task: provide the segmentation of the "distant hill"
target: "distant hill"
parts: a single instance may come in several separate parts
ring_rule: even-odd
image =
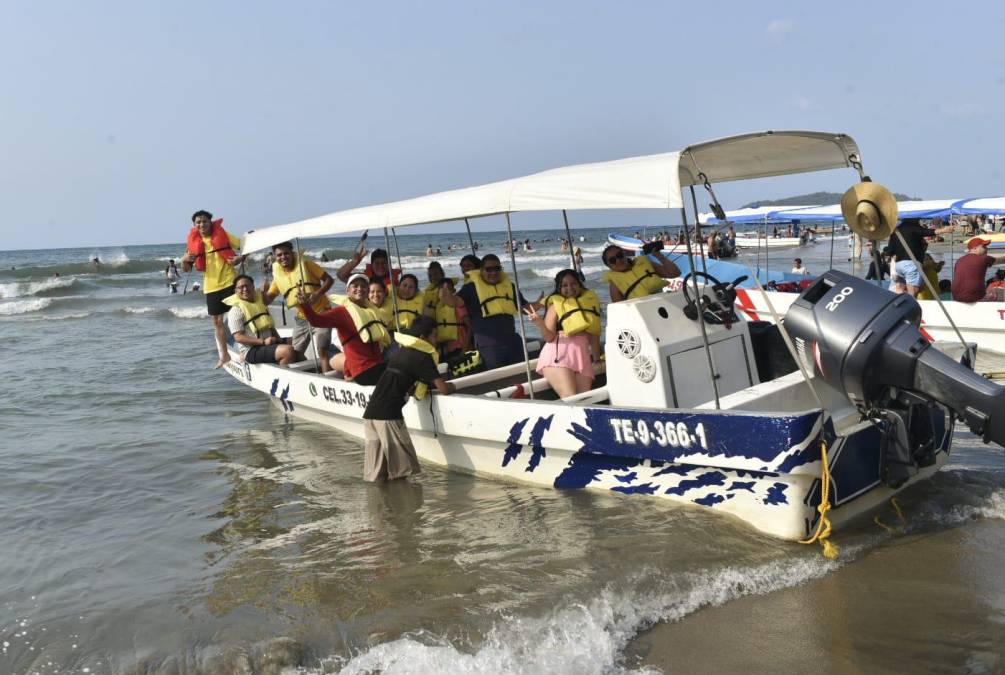
[[[779,199],[774,199],[760,200],[746,204],[741,208],[755,208],[765,206],[793,206],[816,205],[830,205],[839,204],[843,193],[821,191],[808,194]],[[899,193],[894,193],[894,197],[899,201],[915,201],[923,198],[918,197],[912,197]]]

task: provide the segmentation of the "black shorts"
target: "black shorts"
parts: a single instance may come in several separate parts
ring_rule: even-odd
[[[231,307],[221,302],[226,298],[234,294],[234,287],[232,284],[230,287],[205,294],[208,313],[211,316],[218,316],[228,313]]]
[[[276,353],[281,344],[273,344],[271,345],[258,345],[250,347],[245,356],[245,363],[256,364],[263,363],[274,364],[277,362]]]

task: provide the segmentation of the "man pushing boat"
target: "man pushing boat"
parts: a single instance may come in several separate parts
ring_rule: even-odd
[[[214,368],[219,368],[231,360],[227,348],[223,316],[231,309],[223,300],[233,295],[236,273],[235,266],[244,262],[244,257],[236,253],[241,247],[241,240],[223,229],[221,219],[214,221],[211,213],[205,210],[199,210],[192,215],[193,226],[188,234],[186,254],[181,258],[183,270],[189,273],[193,266],[199,271],[204,272],[203,291],[206,297],[207,311],[213,324],[219,358]]]

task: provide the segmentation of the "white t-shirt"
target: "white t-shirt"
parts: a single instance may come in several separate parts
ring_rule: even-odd
[[[244,314],[240,307],[235,306],[230,309],[227,315],[227,325],[229,330],[232,335],[238,332],[242,332],[246,335],[253,337],[263,337],[245,326]],[[243,358],[251,346],[243,344],[235,339],[234,343],[240,354]],[[273,331],[269,331],[269,335],[265,336],[266,337],[273,335]]]
[[[794,274],[807,275],[810,273],[805,266],[801,266],[799,267],[793,267],[791,271]]]

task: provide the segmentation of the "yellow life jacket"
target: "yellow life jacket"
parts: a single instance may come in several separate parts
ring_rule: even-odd
[[[605,282],[612,283],[616,286],[626,300],[645,296],[656,293],[661,292],[666,283],[664,279],[658,275],[648,257],[644,255],[639,255],[633,259],[632,266],[627,272],[619,272],[612,270],[605,272],[602,278]]]
[[[272,268],[273,279],[282,295],[287,307],[292,308],[298,307],[299,303],[296,295],[302,279],[305,293],[309,294],[321,287],[321,279],[313,276],[305,262],[302,267],[297,261],[292,270],[287,270],[278,262],[274,262]],[[312,306],[315,311],[320,312],[327,310],[330,306],[328,299],[323,294]]]
[[[430,317],[434,317],[436,308],[441,304],[439,293],[440,287],[437,285],[429,284],[423,291],[422,296],[426,315]],[[456,288],[457,279],[451,279]]]
[[[600,301],[593,291],[584,289],[577,298],[568,298],[555,294],[549,297],[549,304],[555,307],[558,317],[558,328],[567,336],[571,336],[586,332],[590,334],[599,336],[601,331]]]
[[[465,324],[457,317],[457,308],[440,302],[435,308],[434,318],[437,325],[437,343],[446,343],[459,339],[459,328]]]
[[[244,318],[244,327],[250,326],[256,337],[260,337],[263,331],[270,331],[275,328],[275,323],[269,313],[261,292],[256,290],[254,301],[244,301],[235,294],[227,297],[222,302],[228,306],[241,308]]]
[[[466,274],[467,280],[475,285],[482,317],[488,317],[498,315],[516,315],[518,310],[512,295],[513,285],[505,272],[500,274],[500,283],[493,285],[489,284],[483,279],[479,270],[472,270]]]
[[[362,308],[346,296],[331,295],[331,299],[336,303],[346,308],[352,319],[357,332],[350,340],[357,338],[364,343],[378,342],[385,347],[390,346],[390,335],[379,315],[378,311],[370,306]]]
[[[422,315],[424,306],[423,297],[418,294],[409,300],[402,299],[400,295],[396,295],[398,317],[398,324],[401,330],[408,328],[417,317]]]
[[[396,342],[405,348],[412,349],[425,353],[431,356],[435,364],[439,365],[439,356],[435,347],[425,340],[420,338],[399,332],[395,333],[394,338]],[[428,394],[429,384],[418,380],[415,385],[414,395],[417,400],[422,400]]]
[[[387,329],[393,330],[396,324],[395,323],[392,303],[390,299],[386,298],[383,304],[379,306],[369,302],[369,308],[376,312],[379,317]]]

